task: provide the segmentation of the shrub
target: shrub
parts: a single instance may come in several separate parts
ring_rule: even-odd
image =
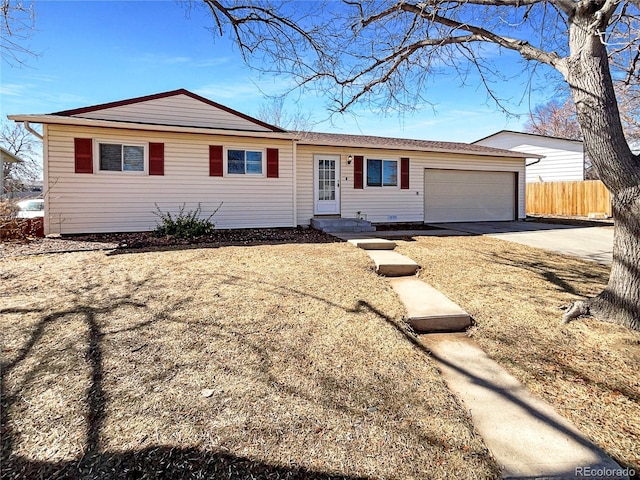
[[[186,204],[182,204],[177,213],[172,215],[170,212],[162,212],[156,203],[156,208],[155,215],[159,217],[159,221],[154,231],[157,236],[173,236],[177,238],[192,238],[212,234],[215,229],[215,225],[211,220],[221,207],[222,203],[214,210],[212,214],[205,218],[200,218],[202,211],[201,206],[199,202],[197,209],[185,212]]]

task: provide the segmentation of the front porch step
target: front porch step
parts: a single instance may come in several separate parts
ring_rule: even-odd
[[[471,325],[470,315],[459,306],[437,290],[416,277],[388,279],[391,285],[405,305],[407,310],[408,322],[415,331],[423,333],[463,331]]]
[[[379,275],[389,277],[412,276],[417,272],[419,266],[416,262],[409,258],[396,252],[388,250],[367,250],[368,255],[373,259],[376,267],[376,273]]]
[[[373,232],[377,229],[371,225],[371,222],[364,220],[353,218],[311,218],[311,227],[315,229],[320,230],[326,233],[353,232]]]

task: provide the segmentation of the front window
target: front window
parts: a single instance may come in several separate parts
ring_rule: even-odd
[[[398,164],[397,160],[367,159],[367,186],[371,187],[398,186]]]
[[[99,169],[102,171],[144,172],[144,146],[140,145],[132,145],[105,143],[99,143]]]
[[[233,174],[262,175],[263,169],[263,154],[261,151],[239,150],[233,150],[231,149],[227,151],[227,173]]]

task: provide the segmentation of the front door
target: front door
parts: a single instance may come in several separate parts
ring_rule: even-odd
[[[326,155],[316,154],[314,157],[314,214],[324,215],[336,214],[340,213],[340,155]]]

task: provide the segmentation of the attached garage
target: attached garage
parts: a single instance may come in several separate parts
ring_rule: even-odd
[[[517,219],[517,174],[513,172],[432,169],[427,168],[425,172],[424,179],[424,223],[451,222],[490,221],[509,221]]]

